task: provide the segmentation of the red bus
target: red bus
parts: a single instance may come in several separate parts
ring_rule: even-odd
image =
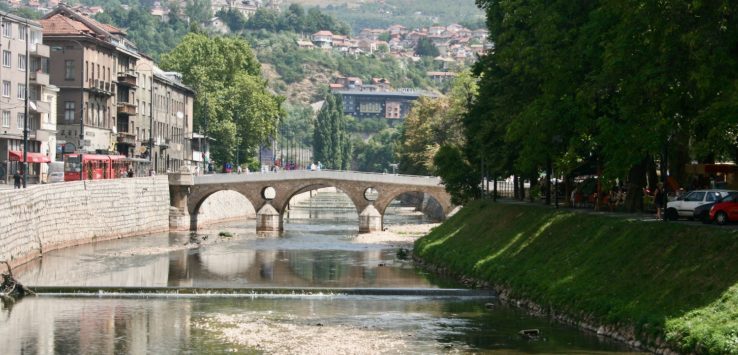
[[[64,181],[92,180],[121,178],[126,176],[128,169],[125,156],[119,155],[76,154],[66,154],[64,157]]]

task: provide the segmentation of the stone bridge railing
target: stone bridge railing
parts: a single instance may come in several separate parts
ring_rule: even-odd
[[[403,193],[412,192],[422,192],[430,195],[442,206],[445,215],[451,212],[452,206],[450,198],[439,178],[435,177],[323,170],[319,171],[308,171],[303,170],[244,174],[220,174],[196,176],[189,173],[169,174],[170,184],[171,206],[175,208],[170,218],[170,228],[197,230],[197,216],[200,206],[207,197],[219,191],[230,190],[239,192],[252,204],[257,212],[257,231],[279,231],[283,229],[282,217],[291,198],[296,194],[324,187],[334,187],[346,193],[355,205],[359,214],[360,232],[369,232],[383,229],[383,214],[390,202]]]

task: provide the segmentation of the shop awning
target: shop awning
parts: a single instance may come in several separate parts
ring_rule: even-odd
[[[27,152],[27,158],[29,163],[48,163],[52,161],[44,154],[35,152]],[[11,150],[9,153],[9,159],[12,161],[23,161],[23,151],[15,151]]]

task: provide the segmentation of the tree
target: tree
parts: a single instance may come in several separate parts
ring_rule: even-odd
[[[440,53],[438,49],[431,40],[425,37],[421,37],[418,41],[415,48],[415,54],[419,56],[424,56],[437,57]]]
[[[197,23],[201,23],[211,19],[212,18],[211,1],[209,0],[187,0],[185,8],[185,14],[189,17],[190,21]]]
[[[342,101],[340,96],[330,94],[325,98],[325,102],[316,119],[315,124],[313,140],[313,145],[314,159],[321,162],[325,166],[330,169],[346,169],[350,168],[352,147],[346,127],[346,118],[343,112]]]
[[[422,97],[414,103],[412,108],[405,120],[402,137],[402,151],[400,155],[400,170],[406,173],[422,175],[443,174],[435,168],[434,157],[441,146],[446,145],[454,147],[462,147],[465,142],[463,126],[463,120],[472,104],[477,93],[476,79],[472,77],[468,70],[459,74],[453,83],[448,96],[437,98]]]
[[[213,159],[222,163],[233,160],[236,150],[250,151],[275,135],[277,123],[284,114],[281,108],[283,99],[270,93],[267,89],[265,80],[261,78],[260,65],[251,51],[248,43],[241,39],[232,37],[209,37],[203,34],[189,33],[175,49],[163,56],[162,68],[182,73],[184,82],[192,87],[199,94],[195,103],[195,126],[201,131],[214,138],[216,143],[212,146]]]

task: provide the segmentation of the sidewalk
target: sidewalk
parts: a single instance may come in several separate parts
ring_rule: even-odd
[[[634,213],[622,212],[598,211],[594,211],[593,208],[574,208],[566,206],[565,204],[560,202],[558,209],[577,213],[584,213],[596,215],[601,215],[619,218],[649,222],[674,223],[695,226],[708,226],[718,228],[727,228],[738,229],[738,224],[729,224],[725,226],[720,226],[714,223],[706,224],[696,220],[690,220],[682,219],[674,221],[670,221],[664,222],[663,219],[656,219],[655,213],[645,213],[638,212]],[[524,201],[498,198],[496,203],[507,204],[522,204],[535,205],[557,209],[552,201],[550,206],[539,202],[531,202],[527,199]]]

